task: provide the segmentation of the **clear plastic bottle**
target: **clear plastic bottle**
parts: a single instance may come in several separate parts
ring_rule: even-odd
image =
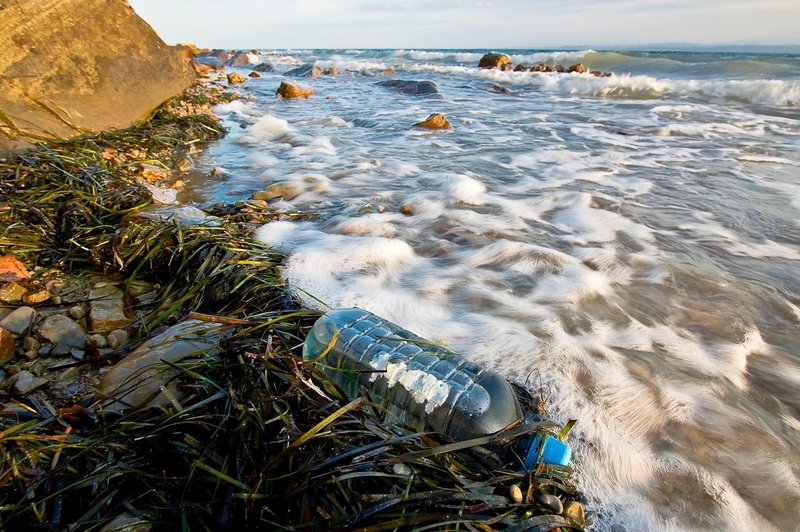
[[[522,418],[521,408],[513,389],[504,378],[369,312],[359,309],[341,309],[328,312],[315,323],[304,344],[303,355],[306,360],[319,360],[325,373],[332,377],[349,397],[358,397],[360,386],[367,386],[373,394],[387,402],[387,408],[408,425],[419,430],[431,429],[448,435],[455,440],[464,440],[489,435]],[[335,342],[326,354],[320,359],[335,337]]]

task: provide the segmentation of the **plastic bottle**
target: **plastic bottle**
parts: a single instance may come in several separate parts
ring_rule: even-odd
[[[432,429],[445,434],[457,441],[490,435],[521,419],[522,412],[515,392],[504,378],[369,312],[356,308],[332,310],[319,318],[307,336],[303,349],[303,359],[319,361],[324,372],[333,378],[350,398],[358,396],[361,385],[367,387],[373,394],[387,402],[387,408],[408,425],[418,430]],[[527,469],[543,458],[547,463],[568,464],[571,454],[569,447],[553,437],[546,437],[541,450],[538,435],[533,435],[520,450]]]

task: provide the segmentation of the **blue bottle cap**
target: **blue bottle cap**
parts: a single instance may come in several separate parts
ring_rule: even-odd
[[[535,433],[530,442],[524,464],[526,470],[530,471],[534,469],[536,465],[542,462],[549,465],[553,465],[568,466],[571,461],[572,454],[572,450],[567,444],[552,436],[546,435],[543,443],[540,456],[539,451],[539,446],[541,439],[540,433]]]

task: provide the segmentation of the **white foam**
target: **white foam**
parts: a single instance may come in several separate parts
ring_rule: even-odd
[[[248,130],[248,134],[242,139],[251,142],[259,142],[270,141],[279,139],[287,133],[293,130],[287,120],[279,118],[270,114],[262,115]]]

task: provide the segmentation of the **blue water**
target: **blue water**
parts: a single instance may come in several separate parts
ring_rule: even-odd
[[[476,69],[483,50],[263,50],[252,62],[271,62],[276,69],[238,87],[246,99],[217,108],[230,134],[196,159],[196,169],[181,200],[198,204],[242,200],[277,183],[290,192],[269,202],[278,211],[309,210],[319,213],[313,221],[271,223],[258,230],[258,238],[292,252],[284,274],[309,305],[345,306],[364,307],[432,341],[445,340],[449,347],[521,384],[548,389],[553,418],[580,420],[572,435],[579,483],[600,515],[599,530],[791,530],[800,520],[800,198],[800,57],[796,55],[590,51],[509,51],[513,63],[583,64],[614,75],[606,77]],[[286,70],[310,61],[342,73],[306,81],[317,93],[308,100],[281,101],[273,95]],[[414,97],[396,93],[377,84],[387,78],[435,82],[438,97]],[[444,113],[453,125],[450,131],[427,131],[412,126],[434,112]],[[222,168],[224,176],[209,177],[211,168]]]

